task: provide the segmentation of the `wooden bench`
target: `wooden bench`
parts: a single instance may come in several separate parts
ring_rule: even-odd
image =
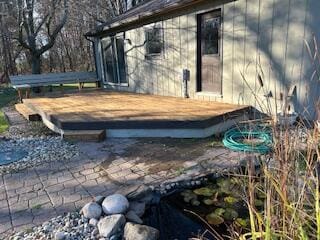
[[[18,93],[20,101],[22,101],[23,97],[23,90],[25,90],[25,98],[29,98],[30,92],[31,87],[39,87],[50,86],[56,84],[62,85],[64,84],[79,83],[79,91],[84,87],[84,83],[96,83],[96,86],[99,87],[99,81],[96,76],[96,72],[68,72],[66,73],[56,73],[42,74],[24,75],[10,76],[11,86],[16,89]]]

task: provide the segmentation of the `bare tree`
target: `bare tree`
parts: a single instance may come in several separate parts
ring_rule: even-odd
[[[41,58],[43,54],[54,46],[57,36],[67,22],[68,14],[68,0],[48,0],[47,5],[42,1],[36,2],[36,0],[16,0],[15,2],[11,2],[9,8],[11,15],[15,17],[17,21],[17,34],[16,38],[20,45],[29,52],[33,75],[41,73]],[[57,23],[57,15],[60,14],[59,19]]]
[[[8,80],[8,76],[11,74],[15,74],[16,72],[15,60],[17,57],[15,53],[14,54],[14,49],[15,49],[13,45],[12,36],[9,31],[8,27],[10,26],[10,23],[6,21],[6,20],[8,16],[8,10],[6,7],[6,2],[2,1],[0,1],[0,36],[1,42],[0,47],[1,45],[0,54],[0,58],[3,64],[0,65],[0,72],[2,72],[0,78],[0,82],[4,82],[4,80]]]
[[[0,21],[0,72],[6,72],[6,75],[18,73],[29,73],[32,68],[32,73],[49,72],[74,71],[90,71],[94,70],[94,59],[92,44],[83,37],[85,33],[121,14],[126,11],[128,2],[141,2],[137,0],[42,0],[0,0],[0,3],[4,2],[6,6],[5,15]]]

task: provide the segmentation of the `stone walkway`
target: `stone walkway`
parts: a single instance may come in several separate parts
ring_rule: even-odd
[[[76,143],[82,154],[70,160],[44,164],[15,173],[0,176],[0,239],[13,232],[29,229],[65,212],[71,212],[79,209],[97,195],[107,195],[117,192],[124,192],[142,185],[162,186],[166,183],[189,180],[203,176],[214,171],[221,171],[239,166],[243,156],[227,150],[220,145],[212,145],[212,139],[197,140],[193,139],[146,139],[142,140],[126,139],[109,139],[102,143]]]
[[[201,176],[213,171],[229,169],[239,164],[239,155],[231,152],[221,147],[209,147],[210,140],[172,140],[144,140],[110,139],[103,143],[77,143],[81,151],[81,156],[66,162],[46,164],[17,173],[0,176],[0,234],[4,235],[14,231],[18,231],[38,225],[55,216],[78,209],[97,195],[107,195],[144,184],[151,185],[160,185],[166,182],[186,180]]]
[[[84,153],[79,157],[68,162],[57,162],[50,164],[46,164],[17,173],[9,174],[0,177],[0,234],[4,234],[13,230],[17,231],[37,225],[55,216],[78,209],[97,195],[107,195],[114,192],[118,187],[99,174],[99,168],[96,168],[103,159],[96,156],[93,158]]]

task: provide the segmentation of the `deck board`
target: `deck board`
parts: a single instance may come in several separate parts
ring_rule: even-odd
[[[72,94],[68,94],[57,97],[44,97],[24,100],[25,104],[33,109],[46,115],[62,128],[75,130],[77,127],[83,129],[88,126],[86,130],[107,127],[113,128],[113,124],[119,123],[122,127],[134,128],[139,123],[147,126],[153,123],[158,124],[160,128],[173,126],[174,124],[181,123],[179,128],[190,128],[189,123],[196,123],[209,121],[219,117],[220,121],[237,113],[248,110],[249,106],[243,106],[214,102],[208,102],[196,100],[132,93],[101,91],[96,91],[92,92],[87,92]]]

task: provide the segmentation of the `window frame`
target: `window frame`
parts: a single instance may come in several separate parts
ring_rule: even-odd
[[[145,58],[148,60],[156,59],[160,59],[164,58],[165,47],[164,32],[163,23],[161,22],[162,23],[157,23],[150,25],[144,27],[145,45]],[[148,47],[148,33],[149,35],[150,31],[154,31],[152,30],[156,29],[160,30],[160,36],[161,48],[161,52],[159,53],[150,53]]]

